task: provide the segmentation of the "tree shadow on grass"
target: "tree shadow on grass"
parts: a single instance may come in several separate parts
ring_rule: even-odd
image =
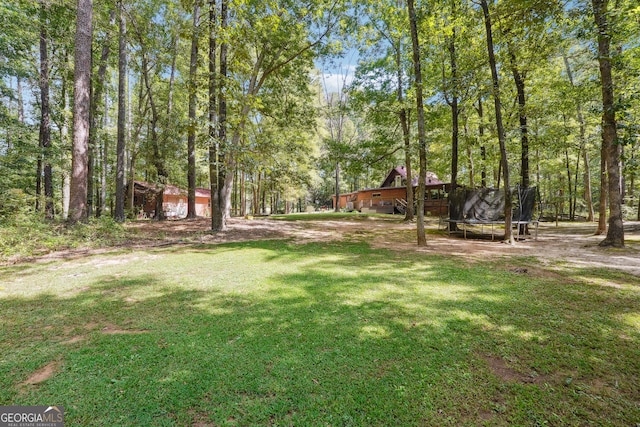
[[[54,402],[65,407],[69,422],[78,425],[314,425],[490,425],[580,424],[586,421],[625,425],[638,419],[638,391],[633,388],[639,374],[635,353],[640,337],[620,316],[638,311],[639,294],[611,288],[601,289],[598,298],[592,298],[590,285],[549,280],[541,281],[490,266],[468,266],[456,259],[430,258],[371,249],[364,243],[346,243],[296,245],[275,241],[156,250],[146,272],[107,275],[98,273],[76,292],[0,299],[4,318],[0,370],[0,403],[40,404]],[[20,386],[25,377],[53,360],[60,361],[59,370],[39,385]],[[198,262],[170,275],[153,271],[175,257],[192,257]],[[255,262],[226,270],[225,264],[238,255]],[[241,278],[212,275],[215,269]],[[84,339],[69,343],[71,338],[80,336]],[[244,277],[243,270],[256,270]]]

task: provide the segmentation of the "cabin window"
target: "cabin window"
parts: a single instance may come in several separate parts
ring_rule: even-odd
[[[381,193],[377,192],[379,193],[372,193],[372,198],[379,198],[381,197]]]
[[[398,175],[396,175],[395,178],[395,182],[394,186],[397,187],[401,187],[402,185],[402,176]]]

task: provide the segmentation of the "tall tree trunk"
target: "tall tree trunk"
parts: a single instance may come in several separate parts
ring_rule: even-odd
[[[228,70],[228,44],[225,40],[220,47],[220,65],[219,69],[220,83],[218,86],[219,92],[218,99],[219,103],[218,110],[218,136],[220,147],[218,158],[220,163],[218,172],[218,199],[219,203],[218,208],[219,231],[223,231],[227,229],[227,221],[230,215],[230,208],[231,182],[232,176],[231,169],[231,155],[227,137],[227,86],[226,82]],[[225,34],[228,26],[228,0],[221,0],[221,6],[220,10],[221,20],[221,32]]]
[[[624,247],[624,232],[622,212],[621,175],[620,171],[621,157],[621,147],[617,139],[615,112],[615,104],[610,47],[611,39],[611,30],[607,15],[608,0],[592,0],[594,17],[598,30],[598,59],[600,72],[603,108],[602,125],[602,134],[603,154],[606,158],[608,181],[609,205],[609,225],[606,238],[599,244],[603,246]]]
[[[415,200],[413,188],[413,170],[411,158],[411,150],[410,127],[407,108],[402,107],[400,114],[400,119],[402,128],[404,145],[406,180],[405,187],[406,187],[407,203],[404,221],[413,221],[415,214]]]
[[[511,65],[511,69],[517,91],[519,120],[521,140],[521,184],[523,188],[528,188],[530,184],[529,155],[528,124],[527,123],[526,99],[525,84],[525,75],[518,70],[517,60],[513,46],[509,45],[509,54]]]
[[[217,232],[226,230],[227,226],[227,221],[231,190],[227,184],[228,179],[231,175],[229,170],[227,170],[230,153],[227,141],[227,115],[226,93],[227,59],[228,43],[225,41],[220,44],[220,58],[218,92],[218,129],[217,148],[215,151],[215,185],[212,185],[212,231]],[[226,31],[228,20],[228,13],[227,0],[222,0],[220,12],[220,28],[223,33]]]
[[[396,89],[398,102],[400,109],[398,116],[402,130],[402,140],[404,143],[404,161],[407,178],[405,185],[407,189],[407,208],[404,214],[404,221],[413,221],[414,214],[413,179],[413,169],[411,165],[411,134],[409,126],[409,116],[407,107],[404,104],[404,84],[402,76],[402,42],[398,41],[395,52],[397,89]]]
[[[216,60],[217,52],[216,33],[217,29],[216,6],[216,0],[209,0],[209,43],[208,64],[209,68],[208,83],[208,118],[209,122],[208,126],[209,144],[209,169],[211,200],[211,227],[213,231],[217,231],[219,220],[215,218],[214,212],[217,208],[218,178],[218,146],[216,133],[217,125],[217,91]]]
[[[70,204],[70,213],[69,220],[73,223],[86,219],[87,215],[88,152],[90,104],[91,66],[92,23],[93,7],[92,0],[77,0],[77,17],[75,43],[74,80],[73,136],[72,157],[72,168]]]
[[[479,127],[478,129],[479,133],[482,165],[481,170],[481,186],[486,189],[487,185],[486,153],[486,147],[484,143],[484,138],[485,132],[483,108],[482,98],[481,95],[478,99],[478,106],[477,110],[479,118]]]
[[[399,39],[395,50],[395,54],[397,89],[397,99],[400,109],[398,114],[403,137],[405,161],[406,181],[405,185],[406,189],[406,200],[407,204],[406,208],[404,221],[413,221],[414,217],[414,204],[413,179],[413,174],[411,158],[411,149],[410,130],[408,109],[404,104],[404,89],[402,58],[402,43]]]
[[[512,232],[512,198],[510,184],[508,159],[506,149],[506,137],[502,119],[499,81],[495,56],[492,32],[492,23],[487,2],[487,0],[481,0],[481,5],[484,16],[486,32],[487,47],[492,77],[492,87],[494,100],[496,124],[499,141],[501,157],[501,167],[504,181],[505,203],[505,240],[514,243]]]
[[[61,156],[62,196],[62,216],[64,220],[68,219],[69,210],[70,188],[70,164],[67,152],[68,150],[64,149]],[[60,98],[62,102],[62,108],[63,114],[62,123],[60,129],[60,139],[63,147],[68,147],[69,129],[68,119],[69,115],[69,107],[67,85],[67,79],[65,75],[63,75],[61,85],[61,94]]]
[[[177,59],[178,53],[177,53],[179,42],[179,37],[175,34],[172,43],[173,52],[172,61],[169,82],[169,86],[167,106],[167,119],[171,121],[171,117],[173,109],[173,101],[175,84],[176,66]],[[199,4],[194,6],[199,7]]]
[[[160,149],[157,132],[157,126],[159,119],[158,111],[151,85],[149,75],[149,63],[145,52],[143,50],[142,55],[142,70],[144,83],[146,87],[149,103],[151,110],[151,120],[149,124],[150,132],[150,140],[152,148],[152,161],[157,173],[157,188],[156,193],[155,216],[154,218],[161,221],[165,219],[163,204],[164,192],[167,182],[168,173],[165,168],[163,156]]]
[[[423,86],[421,66],[421,59],[417,27],[417,18],[414,5],[414,0],[408,0],[407,3],[409,16],[412,44],[414,72],[416,95],[418,130],[419,152],[419,165],[420,163],[418,190],[417,235],[417,246],[427,246],[424,223],[424,206],[425,192],[426,170],[426,138],[424,108],[423,101],[424,97],[423,92]]]
[[[125,164],[126,130],[127,96],[126,86],[127,68],[126,33],[126,21],[123,1],[119,0],[118,5],[119,16],[118,75],[118,103],[117,126],[116,167],[116,175],[115,208],[114,219],[119,222],[124,222],[125,218]],[[133,187],[133,182],[129,184]]]
[[[191,50],[189,74],[189,102],[188,113],[189,117],[188,134],[188,204],[187,217],[192,219],[196,217],[196,157],[195,148],[196,126],[197,85],[197,76],[198,44],[199,32],[200,8],[200,0],[195,0],[193,14],[193,31],[191,43]]]
[[[39,81],[41,104],[41,116],[39,137],[42,154],[42,166],[44,174],[44,185],[45,217],[48,219],[54,219],[53,188],[51,157],[51,122],[50,118],[49,77],[48,42],[48,38],[46,18],[47,17],[48,1],[41,1],[40,44],[40,77]]]
[[[116,12],[114,8],[110,10],[109,26],[104,39],[100,56],[97,77],[91,88],[90,126],[89,133],[88,164],[87,201],[87,215],[92,216],[95,208],[96,218],[101,215],[102,200],[94,200],[93,194],[94,184],[95,167],[98,163],[96,156],[99,150],[97,140],[98,107],[104,90],[107,65],[107,61],[110,53],[111,43],[111,29],[115,24]],[[105,103],[105,115],[108,109],[105,101]]]
[[[458,171],[459,167],[458,163],[459,153],[459,102],[458,96],[459,86],[457,61],[455,41],[456,43],[456,32],[454,27],[452,33],[447,44],[447,48],[449,52],[450,65],[451,69],[452,91],[452,95],[451,99],[447,99],[447,102],[451,108],[452,122],[451,147],[451,192],[455,191],[458,185]],[[449,231],[457,231],[458,228],[456,223],[450,221],[449,226]],[[455,20],[455,8],[452,11]]]
[[[452,34],[449,39],[448,48],[450,56],[450,60],[452,84],[452,96],[450,101],[448,102],[451,108],[452,122],[451,147],[451,187],[452,191],[456,190],[458,178],[458,157],[459,135],[459,120],[458,75],[455,39],[456,33],[454,27]],[[455,223],[450,223],[453,229],[455,227]]]
[[[107,177],[109,166],[109,160],[108,156],[109,152],[109,138],[104,138],[102,145],[102,152],[100,152],[100,147],[96,147],[96,153],[101,155],[100,181],[100,189],[97,191],[96,216],[99,217],[101,213],[106,212],[107,206]],[[108,94],[105,89],[105,97],[104,102],[105,108],[103,116],[103,125],[104,129],[108,128],[108,122],[109,118],[108,113]]]
[[[579,134],[580,148],[583,160],[585,170],[584,175],[585,201],[587,206],[587,222],[593,222],[595,215],[592,197],[591,176],[589,161],[589,156],[586,142],[586,125],[582,110],[582,105],[579,99],[576,99],[576,109],[579,126]],[[566,52],[563,51],[563,58],[568,78],[572,87],[575,87],[572,71]]]

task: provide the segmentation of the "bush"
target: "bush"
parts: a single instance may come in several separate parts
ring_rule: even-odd
[[[99,218],[91,218],[87,223],[78,223],[69,227],[68,231],[73,240],[89,244],[94,243],[111,243],[116,242],[122,239],[126,236],[126,231],[122,225],[109,216],[103,216]]]
[[[0,192],[0,221],[4,224],[15,223],[29,218],[34,215],[35,197],[26,193],[22,190],[18,189],[10,189],[4,192]]]

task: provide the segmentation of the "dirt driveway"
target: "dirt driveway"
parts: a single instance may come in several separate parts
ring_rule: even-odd
[[[297,242],[344,240],[366,240],[375,247],[460,257],[472,261],[501,257],[507,262],[510,257],[532,257],[538,260],[541,267],[608,268],[623,271],[640,277],[640,222],[625,223],[625,235],[627,247],[623,249],[603,249],[597,245],[604,237],[593,235],[595,224],[585,223],[560,224],[540,223],[537,240],[531,236],[512,245],[501,243],[499,233],[496,229],[496,240],[491,240],[491,229],[476,229],[469,233],[467,240],[459,235],[450,235],[439,227],[436,221],[427,224],[427,246],[419,248],[416,244],[415,224],[399,222],[397,218],[384,219],[363,217],[353,220],[322,220],[288,221],[264,218],[251,220],[236,218],[230,219],[228,231],[216,234],[209,233],[210,222],[204,219],[157,222],[147,221],[129,223],[127,227],[135,231],[138,238],[154,245],[167,245],[183,243],[219,243],[263,239],[290,239]]]

